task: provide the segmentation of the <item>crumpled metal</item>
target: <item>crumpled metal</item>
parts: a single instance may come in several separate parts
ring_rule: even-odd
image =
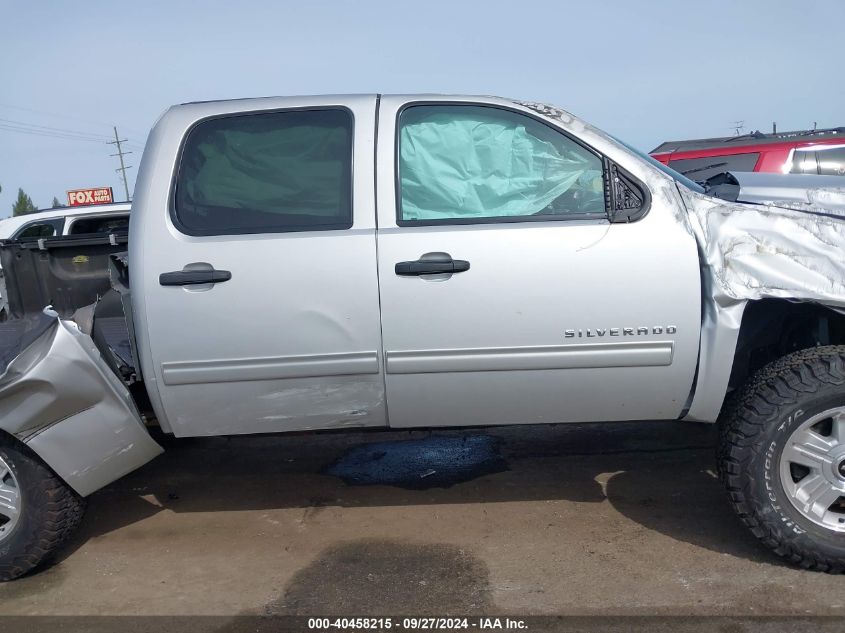
[[[820,188],[818,189],[810,189],[805,192],[806,197],[806,201],[766,201],[764,204],[775,207],[793,209],[807,212],[841,216],[845,220],[845,188]]]
[[[125,386],[108,368],[90,337],[79,330],[75,322],[62,320],[48,308],[44,313],[55,321],[12,361],[0,377],[0,428],[24,442],[79,494],[87,495],[144,464],[163,451],[146,430],[132,398]]]
[[[845,217],[845,179],[840,176],[803,174],[791,174],[728,171],[724,182],[715,182],[714,186],[735,184],[738,188],[736,197],[727,197],[729,201],[758,204]]]
[[[771,299],[818,303],[845,314],[845,219],[801,210],[764,205],[732,203],[703,195],[679,185],[678,189],[687,208],[687,218],[699,245],[703,275],[703,313],[698,376],[692,403],[685,419],[713,422],[719,414],[726,393],[744,311],[748,301]]]
[[[845,309],[845,219],[801,209],[727,202],[678,187],[687,207],[689,220],[705,259],[706,269],[713,282],[714,298],[742,301],[770,298],[810,301]]]

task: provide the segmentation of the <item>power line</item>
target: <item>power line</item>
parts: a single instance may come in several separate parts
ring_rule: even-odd
[[[68,129],[34,124],[18,121],[8,119],[0,118],[0,122],[40,130],[64,133],[95,138],[100,138],[104,140],[110,138],[108,135],[96,134],[92,132],[86,132]]]
[[[18,127],[34,128],[40,130],[52,131],[79,136],[92,137],[100,139],[104,142],[112,137],[111,135],[98,133],[90,131],[76,130],[70,129],[31,123],[26,122],[0,118],[0,122],[4,122],[8,124],[13,124]],[[4,108],[8,108],[40,114],[48,116],[65,118],[82,122],[102,128],[112,126],[62,114],[48,112],[6,104],[0,104],[0,109]],[[143,143],[129,139],[132,143],[143,146]],[[140,132],[136,132],[139,136],[147,134]]]
[[[10,120],[4,119],[0,119],[0,130],[22,133],[45,137],[72,140],[78,140],[102,143],[106,143],[107,139],[112,137],[96,135],[60,128],[51,128],[47,126],[36,126],[19,122],[5,122]],[[143,149],[143,145],[139,142],[130,140],[130,144],[138,146],[137,149]]]
[[[73,120],[91,125],[101,128],[110,127],[109,125],[65,114],[50,112],[24,107],[8,104],[0,103],[0,108],[6,108],[39,114],[47,116],[62,118],[70,120]],[[139,134],[143,133],[124,126],[124,129],[129,129],[133,132]]]
[[[92,142],[102,143],[106,142],[103,138],[91,137],[62,133],[53,132],[0,123],[0,130],[33,135],[42,137]]]
[[[132,147],[143,151],[143,145],[127,138],[120,138],[117,128],[113,125],[114,141],[108,140],[108,136],[66,128],[62,128],[29,123],[10,119],[0,118],[0,131],[13,132],[47,138],[111,144],[116,146],[118,153],[110,155],[119,157],[120,167],[114,170],[119,173],[123,182],[127,202],[130,198],[126,170],[133,167],[125,164],[124,156],[135,152],[123,148]],[[16,108],[23,110],[37,111],[25,108]]]

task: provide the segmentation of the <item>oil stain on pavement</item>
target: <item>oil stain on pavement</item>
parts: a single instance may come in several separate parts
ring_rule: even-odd
[[[323,470],[324,474],[332,475],[340,478],[349,485],[387,485],[416,490],[435,488],[447,488],[455,484],[471,480],[484,475],[508,470],[507,463],[499,452],[502,439],[488,435],[433,435],[422,439],[370,443],[353,447],[333,463]]]
[[[418,544],[389,540],[361,539],[332,546],[321,553],[315,560],[292,577],[279,603],[267,605],[265,612],[269,614],[389,614],[406,613],[443,615],[456,614],[489,613],[492,607],[488,570],[486,564],[463,548],[448,544]]]

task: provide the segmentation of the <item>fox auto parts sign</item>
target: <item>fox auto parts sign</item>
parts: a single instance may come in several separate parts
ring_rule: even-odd
[[[68,205],[72,207],[77,206],[96,204],[105,204],[113,202],[113,193],[111,187],[103,187],[101,188],[91,188],[67,191]]]

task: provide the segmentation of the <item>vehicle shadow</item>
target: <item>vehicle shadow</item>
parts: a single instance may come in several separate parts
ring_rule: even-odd
[[[327,507],[377,507],[449,504],[491,504],[516,501],[553,500],[611,504],[616,511],[646,528],[695,546],[759,562],[778,564],[778,559],[764,550],[733,515],[721,485],[714,475],[714,427],[674,422],[629,422],[625,423],[509,427],[422,432],[389,431],[167,440],[165,455],[92,496],[84,524],[60,556],[64,558],[87,541],[145,519],[165,509],[177,513]]]

